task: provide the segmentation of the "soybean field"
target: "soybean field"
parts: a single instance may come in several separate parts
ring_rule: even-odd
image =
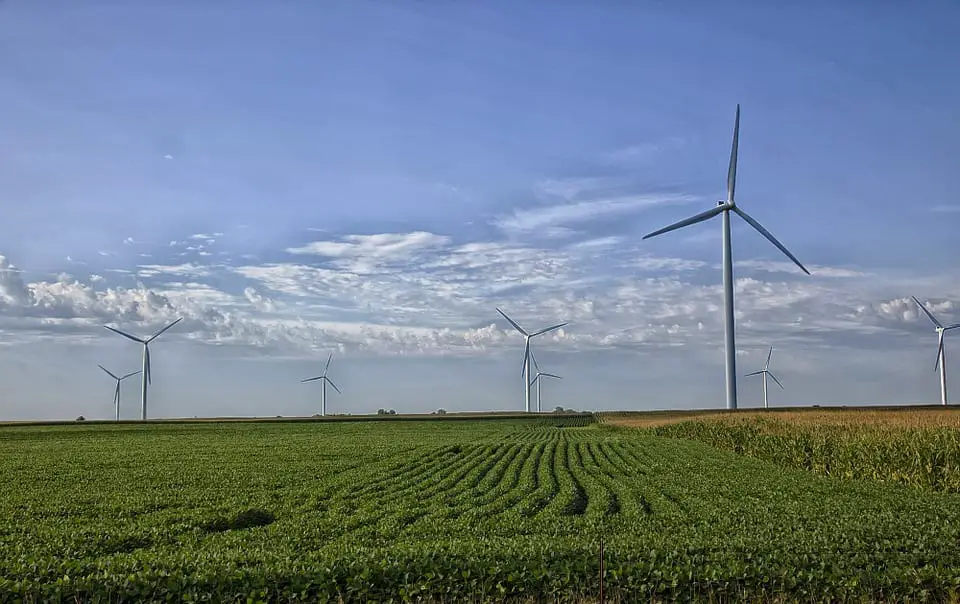
[[[590,416],[479,420],[271,423],[187,423],[2,427],[0,435],[0,601],[239,601],[497,601],[597,602],[602,585],[608,602],[660,601],[927,600],[956,601],[960,582],[960,495],[903,484],[854,479],[840,480],[682,438],[594,422]],[[600,575],[600,541],[604,543],[604,573]]]

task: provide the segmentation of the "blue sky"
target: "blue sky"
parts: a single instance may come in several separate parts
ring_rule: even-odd
[[[761,367],[769,343],[777,347],[772,365],[788,390],[771,394],[774,404],[936,401],[935,334],[908,298],[917,294],[946,321],[959,321],[960,117],[959,7],[950,3],[809,3],[794,7],[764,3],[618,3],[554,2],[458,4],[425,2],[224,3],[8,0],[0,5],[0,200],[0,418],[110,417],[112,385],[96,362],[123,372],[137,367],[137,348],[99,327],[104,323],[147,334],[180,315],[186,317],[155,348],[152,416],[310,414],[319,406],[317,389],[297,381],[317,373],[329,350],[336,353],[332,373],[345,394],[328,400],[329,411],[522,409],[521,341],[494,311],[498,304],[526,327],[569,321],[569,326],[535,344],[544,369],[565,376],[544,386],[545,405],[595,409],[722,407],[723,399],[719,219],[642,243],[642,234],[706,209],[723,196],[735,105],[743,105],[737,201],[791,249],[814,273],[806,278],[742,222],[734,222],[740,375]],[[760,404],[759,381],[740,380],[741,406]],[[124,383],[124,416],[136,416],[137,379]]]

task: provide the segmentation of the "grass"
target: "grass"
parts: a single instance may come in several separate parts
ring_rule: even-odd
[[[837,481],[692,442],[610,424],[609,415],[598,425],[589,416],[463,420],[442,416],[418,421],[186,422],[4,427],[0,431],[0,483],[17,487],[0,489],[0,600],[53,601],[219,600],[224,601],[592,601],[599,590],[598,540],[605,540],[607,601],[682,599],[739,601],[955,599],[960,580],[960,495],[867,481]]]

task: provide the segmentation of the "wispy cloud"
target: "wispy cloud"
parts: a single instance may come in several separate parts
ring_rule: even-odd
[[[627,146],[610,152],[603,155],[603,159],[609,163],[618,164],[632,164],[647,161],[664,153],[665,152],[682,148],[685,144],[685,140],[680,137],[669,137],[660,141],[656,142],[639,143]]]
[[[960,213],[960,204],[954,204],[952,205],[938,205],[931,208],[930,211],[934,213]]]
[[[451,241],[449,237],[423,231],[406,233],[389,233],[370,235],[347,235],[336,241],[317,241],[298,247],[287,248],[286,252],[297,255],[312,255],[335,259],[338,266],[361,272],[367,272],[382,264],[407,260],[421,253],[445,246]]]
[[[674,194],[633,195],[573,202],[515,210],[510,214],[498,217],[492,222],[496,227],[510,234],[522,234],[600,219],[623,214],[628,214],[652,207],[663,205],[688,203],[697,199],[695,196]]]
[[[793,262],[779,261],[754,260],[734,261],[735,268],[768,273],[787,273],[799,275],[804,274]],[[812,276],[830,278],[859,278],[866,277],[870,273],[839,267],[833,267],[818,265],[806,265]],[[720,264],[715,266],[720,269]]]

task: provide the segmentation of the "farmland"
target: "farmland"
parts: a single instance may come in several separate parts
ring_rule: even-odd
[[[827,476],[895,482],[935,491],[960,493],[960,409],[938,408],[817,410],[707,414],[693,416],[687,421],[649,423],[656,435],[694,440],[719,448],[770,461],[783,466],[803,469]],[[629,416],[614,419],[629,423]]]
[[[0,600],[53,601],[138,599],[192,601],[481,600],[595,601],[599,590],[599,541],[606,543],[604,585],[609,602],[682,598],[754,600],[831,599],[956,599],[960,581],[960,495],[940,490],[866,480],[837,480],[689,440],[656,435],[671,426],[637,429],[593,423],[589,417],[459,420],[120,424],[2,427],[0,435]]]

